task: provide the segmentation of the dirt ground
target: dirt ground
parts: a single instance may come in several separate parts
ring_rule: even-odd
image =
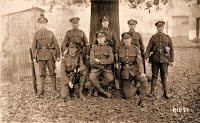
[[[12,82],[2,82],[0,87],[1,87],[0,99],[1,101],[1,112],[0,114],[1,122],[106,122],[104,123],[113,122],[120,122],[143,123],[190,123],[200,123],[200,62],[200,45],[180,38],[177,38],[173,40],[175,48],[175,62],[174,67],[169,67],[169,80],[168,84],[169,88],[169,92],[172,97],[172,100],[167,100],[162,97],[162,86],[160,81],[157,82],[156,89],[156,98],[147,98],[146,103],[146,108],[140,108],[137,104],[139,100],[138,96],[128,100],[117,98],[108,99],[103,97],[93,97],[87,96],[85,101],[78,98],[73,98],[66,102],[66,107],[58,106],[62,103],[59,92],[55,93],[52,92],[51,89],[50,79],[48,77],[45,87],[45,93],[44,97],[40,99],[35,97],[33,90],[32,81],[31,77],[18,78]],[[148,71],[149,76],[150,74],[150,64],[147,65]],[[60,90],[60,83],[58,80],[58,90]],[[148,87],[148,93],[150,90],[150,83]]]

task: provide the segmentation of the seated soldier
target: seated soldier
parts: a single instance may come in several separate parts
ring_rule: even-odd
[[[133,82],[135,81],[140,83],[141,91],[141,95],[139,105],[144,106],[144,102],[143,100],[145,99],[147,87],[147,83],[144,72],[141,55],[140,50],[138,47],[134,46],[131,44],[132,40],[132,34],[128,32],[122,34],[122,38],[123,38],[125,44],[119,48],[119,63],[121,70],[121,78],[122,84],[123,98],[127,99],[132,97],[135,93],[136,87],[135,87]]]
[[[114,55],[111,47],[110,47],[105,44],[106,38],[106,33],[102,31],[96,33],[96,37],[98,42],[98,44],[93,46],[90,52],[90,58],[91,72],[89,78],[93,86],[95,87],[96,91],[100,91],[99,92],[104,94],[105,95],[109,98],[111,97],[111,93],[105,91],[100,85],[99,81],[99,77],[102,75],[104,78],[103,85],[104,87],[109,85],[112,83],[114,79],[112,70],[111,65],[113,64],[114,60]]]
[[[75,81],[79,80],[79,97],[81,98],[85,98],[82,92],[83,91],[83,87],[85,82],[86,74],[86,68],[83,62],[82,56],[81,56],[80,52],[77,51],[76,45],[71,43],[68,48],[67,47],[64,53],[64,57],[61,61],[61,98],[65,99],[69,97],[69,88],[73,89],[73,84],[75,84]],[[74,74],[79,74],[78,76]],[[78,70],[77,68],[78,66]]]

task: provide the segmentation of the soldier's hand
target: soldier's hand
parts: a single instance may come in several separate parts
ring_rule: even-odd
[[[73,87],[73,84],[70,80],[69,85],[69,86],[72,90]]]
[[[119,69],[119,66],[117,62],[115,65],[115,68]]]
[[[37,63],[37,61],[34,57],[33,59],[33,62],[36,63]]]
[[[36,59],[37,58],[37,54],[35,54],[33,58]]]
[[[121,64],[117,63],[116,65],[115,63],[115,68],[120,69],[121,69]]]
[[[95,60],[98,64],[100,61],[100,60],[96,58],[95,59]]]
[[[90,58],[89,55],[86,55],[86,59],[89,59]]]
[[[56,62],[59,62],[60,60],[60,58],[58,58],[57,57]]]

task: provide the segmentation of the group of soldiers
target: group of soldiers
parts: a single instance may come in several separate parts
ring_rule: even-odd
[[[139,105],[144,107],[144,101],[147,95],[147,83],[145,67],[145,59],[149,59],[152,65],[152,72],[151,91],[148,95],[151,97],[154,96],[155,87],[158,77],[159,69],[164,92],[164,98],[169,99],[167,91],[167,83],[168,65],[173,65],[174,57],[173,43],[170,37],[163,32],[165,21],[159,21],[154,25],[157,27],[158,33],[152,36],[145,53],[142,37],[139,32],[134,31],[138,21],[131,19],[127,21],[130,29],[128,32],[124,32],[121,36],[121,41],[118,40],[116,34],[109,27],[110,22],[109,17],[105,16],[100,19],[103,28],[97,32],[93,41],[89,42],[84,32],[78,28],[80,18],[74,17],[69,20],[72,26],[72,29],[66,32],[65,37],[60,48],[53,32],[46,29],[48,19],[42,15],[38,20],[41,29],[35,33],[32,48],[32,53],[34,54],[34,58],[38,61],[40,73],[40,86],[38,94],[39,96],[43,95],[46,75],[46,67],[47,67],[51,78],[53,90],[56,90],[56,83],[55,62],[61,60],[61,98],[65,99],[69,98],[75,83],[79,82],[79,97],[85,99],[83,92],[84,86],[89,79],[94,92],[94,96],[98,96],[98,94],[102,94],[111,99],[112,94],[109,90],[112,88],[112,84],[117,89],[121,90],[123,98],[128,99],[132,97],[136,92],[139,92],[140,98]]]

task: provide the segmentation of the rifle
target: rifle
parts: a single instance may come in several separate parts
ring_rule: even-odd
[[[35,94],[36,96],[37,92],[37,81],[36,76],[35,67],[34,63],[33,56],[31,48],[29,50],[31,59],[32,73],[33,82],[33,86]]]
[[[121,84],[121,63],[119,55],[119,49],[118,51],[118,55],[117,53],[118,61],[118,73],[119,85],[119,90],[121,87],[120,88]]]
[[[145,75],[146,73],[146,67],[145,62],[144,53],[142,53],[143,64],[144,70]]]
[[[72,79],[72,84],[74,84],[77,79],[78,71],[80,61],[81,53],[83,51],[79,50],[79,52],[78,50],[79,54],[76,68],[75,70],[76,70],[74,75]]]
[[[119,70],[115,68],[115,64],[118,64],[119,62],[119,50],[117,51],[116,52],[114,47],[114,61],[113,72],[115,79],[115,87],[117,90],[120,89],[120,80],[121,82],[120,71]]]

